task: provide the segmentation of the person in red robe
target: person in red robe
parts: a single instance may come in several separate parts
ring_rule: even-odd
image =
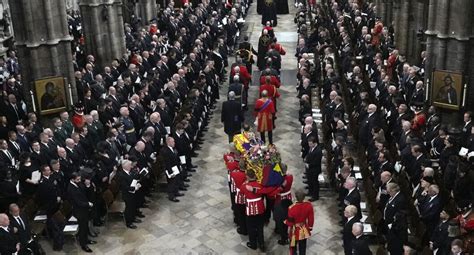
[[[277,88],[279,88],[281,84],[280,81],[277,76],[273,75],[270,75],[269,74],[270,78],[270,83],[276,87]],[[266,83],[266,78],[268,75],[264,75],[263,74],[260,78],[260,85],[262,85]]]
[[[295,194],[297,201],[296,203],[289,207],[287,220],[285,220],[285,223],[290,229],[289,233],[290,237],[290,254],[305,254],[306,250],[306,240],[310,237],[314,222],[314,212],[312,204],[309,202],[304,201],[305,196],[305,192],[302,190],[298,190]],[[298,247],[298,253],[295,252]]]
[[[246,108],[247,107],[248,99],[248,93],[249,85],[251,81],[251,76],[248,71],[246,66],[244,64],[236,66],[231,70],[231,74],[230,77],[234,77],[235,75],[239,75],[241,83],[245,86],[244,87],[243,93],[241,96],[242,100],[242,104],[244,104]]]
[[[74,127],[75,132],[78,132],[82,130],[86,123],[85,124],[84,111],[84,107],[82,103],[83,102],[78,102],[74,107],[74,114],[71,119],[71,121]]]
[[[277,111],[277,98],[281,97],[280,96],[280,95],[276,86],[271,83],[271,77],[269,76],[265,76],[265,83],[261,85],[259,89],[260,95],[261,96],[262,96],[262,92],[266,90],[268,93],[268,97],[271,98],[274,104],[275,112]]]
[[[261,98],[256,100],[255,107],[255,114],[257,118],[257,129],[261,136],[261,140],[265,143],[265,133],[268,133],[269,144],[273,144],[272,131],[274,127],[273,122],[275,115],[275,109],[273,101],[268,96],[268,91],[265,90],[261,92]]]

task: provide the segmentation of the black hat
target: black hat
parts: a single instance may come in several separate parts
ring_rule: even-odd
[[[81,102],[83,101],[78,101],[74,106],[74,111],[78,113],[83,113],[85,108],[84,107],[83,103]]]

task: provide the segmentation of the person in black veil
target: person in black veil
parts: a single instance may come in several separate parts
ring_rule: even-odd
[[[289,14],[289,11],[288,0],[274,0],[275,2],[275,3],[277,14]]]
[[[276,8],[274,0],[265,0],[263,1],[262,12],[262,25],[266,26],[267,21],[270,21],[273,28],[277,26],[277,17]]]
[[[258,54],[257,65],[259,69],[259,70],[263,70],[265,67],[266,62],[265,59],[267,53],[270,45],[272,41],[272,39],[269,35],[267,30],[265,28],[262,32],[262,34],[259,39],[258,48]]]

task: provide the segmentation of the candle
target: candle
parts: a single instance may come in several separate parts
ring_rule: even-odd
[[[465,107],[466,94],[467,90],[467,84],[464,84],[463,99],[462,107]]]
[[[425,101],[428,101],[429,97],[429,77],[426,81],[426,86],[425,97]]]
[[[69,98],[70,100],[70,104],[72,107],[73,103],[72,92],[72,87],[70,83],[68,85]]]
[[[31,101],[32,101],[33,112],[36,112],[36,108],[35,103],[34,94],[32,90],[30,90]]]

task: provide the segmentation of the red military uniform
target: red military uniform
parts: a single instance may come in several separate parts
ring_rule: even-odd
[[[282,185],[281,184],[282,189],[278,195],[277,196],[276,203],[278,203],[282,200],[287,199],[291,201],[292,200],[292,196],[291,191],[293,180],[293,176],[290,174],[288,174],[284,176],[284,181]]]
[[[274,49],[278,52],[279,52],[280,55],[285,55],[286,53],[286,52],[281,44],[277,43],[274,43]],[[271,49],[271,45],[269,45],[269,49]]]
[[[416,112],[414,117],[412,121],[412,130],[419,135],[421,135],[425,127],[426,121],[426,117],[424,113],[420,111],[418,112]]]
[[[245,65],[239,65],[240,70],[239,73],[240,78],[243,85],[244,85],[245,89],[248,89],[250,81],[251,81],[251,76],[248,71]],[[235,73],[234,69],[231,69],[231,77],[235,76],[236,73]]]
[[[246,175],[244,171],[239,170],[230,172],[230,177],[231,181],[230,188],[231,192],[235,192],[234,200],[233,204],[234,204],[233,212],[234,212],[235,221],[238,226],[238,230],[237,231],[241,234],[247,234],[246,218],[245,209],[245,203],[246,199],[244,193],[240,191],[240,188],[246,180]]]
[[[263,214],[265,210],[265,207],[263,199],[263,194],[267,194],[271,197],[276,195],[278,191],[278,187],[264,187],[256,181],[250,181],[252,182],[247,182],[241,185],[240,191],[244,193],[246,198],[246,215],[251,216]],[[250,186],[255,188],[255,192],[249,191],[247,190],[246,185]]]
[[[270,76],[270,84],[274,85],[277,88],[279,88],[281,84],[277,77],[275,76]],[[266,83],[266,76],[264,75],[263,74],[260,78],[260,85],[262,85]]]
[[[273,118],[275,113],[275,109],[274,104],[272,100],[268,98],[261,98],[256,101],[255,106],[255,111],[256,113],[258,126],[257,129],[259,132],[263,132],[272,131],[273,129]]]
[[[457,219],[459,221],[461,229],[460,228],[461,232],[462,239],[464,243],[464,247],[463,252],[464,250],[465,254],[470,254],[474,253],[474,211],[470,208],[469,211],[465,213],[458,216]]]
[[[274,85],[270,84],[264,84],[259,87],[260,97],[261,95],[262,91],[267,90],[268,94],[268,97],[272,98],[272,99],[274,103],[276,102],[276,98],[280,97],[280,93],[279,95],[277,88]]]
[[[285,220],[285,224],[290,227],[289,236],[290,234],[290,254],[291,254],[298,241],[304,240],[310,237],[314,222],[314,212],[312,204],[309,202],[297,202],[289,207],[287,220]]]

